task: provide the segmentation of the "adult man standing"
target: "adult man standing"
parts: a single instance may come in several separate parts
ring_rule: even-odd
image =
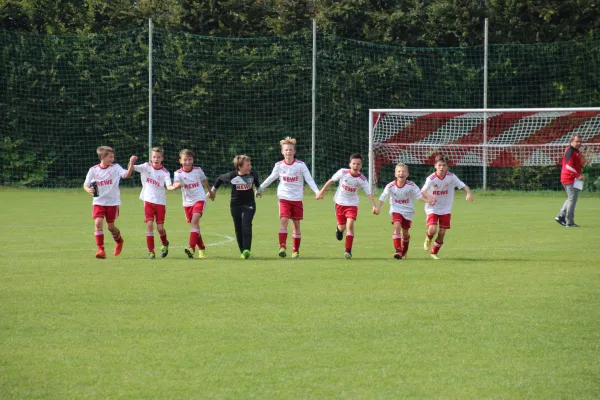
[[[570,146],[566,150],[562,159],[562,166],[560,178],[562,184],[567,194],[567,198],[555,219],[560,224],[567,227],[579,227],[574,220],[574,214],[579,192],[581,188],[576,187],[575,182],[577,180],[583,181],[585,176],[581,175],[582,169],[582,160],[579,148],[582,143],[581,137],[576,135],[571,138]]]

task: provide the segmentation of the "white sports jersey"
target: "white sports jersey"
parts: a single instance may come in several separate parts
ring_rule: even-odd
[[[443,179],[440,179],[436,173],[431,174],[427,179],[422,189],[425,192],[433,196],[437,200],[434,206],[425,203],[425,210],[426,214],[432,214],[443,215],[451,213],[454,197],[455,188],[461,189],[466,186],[457,176],[449,172],[447,172]]]
[[[372,193],[369,183],[366,177],[362,174],[354,176],[350,173],[350,169],[343,168],[336,172],[331,179],[340,182],[334,197],[334,203],[345,206],[358,206],[359,202],[358,189],[362,188],[368,196]]]
[[[294,201],[301,201],[303,198],[303,186],[305,181],[313,191],[317,194],[319,190],[310,173],[306,165],[301,160],[294,160],[293,164],[288,164],[283,160],[276,163],[272,172],[260,186],[263,190],[279,177],[279,183],[277,193],[279,199]]]
[[[141,200],[152,203],[162,205],[166,205],[166,191],[165,186],[172,184],[169,172],[163,167],[158,169],[154,168],[150,162],[146,162],[146,163],[134,166],[134,170],[141,173],[142,190],[140,196]]]
[[[119,164],[113,164],[103,169],[99,164],[90,168],[86,176],[84,183],[89,186],[93,182],[97,182],[99,196],[93,198],[93,205],[110,206],[121,205],[119,183],[121,178],[126,174],[127,170],[123,169]]]
[[[187,172],[182,168],[176,171],[174,175],[174,181],[178,181],[182,184],[181,189],[183,201],[183,206],[188,207],[192,206],[199,201],[206,200],[206,194],[202,182],[207,179],[203,171],[200,167],[193,167],[191,171]]]
[[[414,200],[420,200],[422,197],[419,187],[411,181],[407,181],[401,186],[397,185],[396,181],[389,183],[385,188],[379,199],[380,201],[384,201],[390,195],[390,207],[389,214],[398,213],[408,220],[413,220],[415,213]]]

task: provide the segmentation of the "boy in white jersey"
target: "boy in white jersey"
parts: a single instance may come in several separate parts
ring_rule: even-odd
[[[193,166],[194,160],[194,155],[191,150],[185,149],[180,151],[179,156],[179,162],[183,167],[175,172],[173,185],[167,187],[168,190],[173,190],[181,188],[186,221],[191,224],[191,228],[189,240],[189,247],[184,250],[187,255],[190,259],[194,256],[196,246],[198,246],[198,253],[197,257],[200,259],[206,258],[205,247],[200,230],[199,221],[203,214],[207,196],[212,199],[211,190],[206,176],[201,168]]]
[[[278,255],[283,258],[286,257],[287,240],[289,220],[292,219],[293,233],[293,239],[292,258],[298,258],[301,239],[300,222],[303,218],[303,202],[304,180],[317,195],[320,192],[312,177],[306,165],[302,161],[295,159],[296,147],[296,139],[288,137],[280,141],[282,155],[284,156],[284,160],[276,163],[270,176],[265,179],[258,189],[259,195],[275,180],[279,178],[279,183],[277,191],[279,202],[280,227],[279,232],[279,250]]]
[[[337,171],[333,176],[322,188],[316,197],[323,198],[324,192],[336,181],[340,182],[334,197],[337,224],[336,229],[336,239],[342,241],[344,229],[348,232],[346,234],[345,251],[344,256],[347,260],[352,258],[352,248],[354,236],[354,223],[357,218],[359,200],[358,191],[361,187],[369,197],[372,207],[375,208],[375,205],[370,185],[366,177],[360,172],[362,167],[362,155],[355,153],[350,156],[350,169],[343,168]]]
[[[149,259],[155,259],[154,226],[154,221],[156,220],[157,229],[162,243],[161,250],[161,257],[167,257],[169,243],[167,239],[167,233],[164,228],[164,224],[166,213],[166,187],[172,185],[172,183],[169,172],[163,167],[162,163],[164,159],[163,153],[163,149],[159,147],[153,147],[151,155],[151,162],[146,163],[134,166],[134,170],[141,173],[142,190],[139,198],[144,201],[145,222],[147,225],[147,231],[146,235],[149,254]]]
[[[457,177],[448,171],[448,160],[446,156],[439,154],[435,159],[435,164],[436,172],[430,175],[427,179],[421,191],[423,194],[427,193],[436,199],[435,205],[425,204],[425,210],[427,217],[427,227],[426,238],[424,244],[424,249],[430,252],[430,257],[434,259],[439,259],[438,253],[443,243],[446,230],[450,228],[451,213],[454,197],[455,188],[464,189],[466,193],[466,201],[472,201],[473,199],[470,188],[466,185]],[[434,245],[431,247],[431,242],[437,233]],[[439,232],[436,231],[439,223]]]
[[[411,181],[407,180],[409,174],[408,167],[402,163],[397,163],[395,170],[395,174],[396,180],[387,185],[379,199],[379,204],[373,209],[373,213],[378,215],[382,205],[387,197],[390,196],[390,208],[389,213],[392,217],[393,231],[392,238],[395,251],[393,258],[397,259],[406,258],[409,245],[410,235],[409,233],[415,213],[414,200],[421,200],[431,205],[435,204],[435,199],[426,194],[422,194],[418,186]]]
[[[119,205],[121,205],[119,183],[121,178],[128,178],[132,175],[134,162],[138,160],[136,156],[131,156],[127,170],[123,169],[119,164],[113,164],[114,160],[114,151],[111,147],[105,146],[101,146],[97,148],[97,153],[100,159],[100,163],[90,168],[86,176],[85,181],[83,186],[84,190],[94,196],[92,217],[95,224],[95,238],[97,246],[96,258],[101,259],[106,259],[106,253],[104,247],[104,243],[103,220],[106,219],[107,228],[111,233],[116,244],[113,255],[117,256],[121,253],[124,241],[120,234],[120,230],[114,224],[119,212]]]

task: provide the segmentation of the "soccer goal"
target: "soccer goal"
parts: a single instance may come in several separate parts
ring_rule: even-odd
[[[516,167],[543,167],[559,165],[564,151],[573,135],[580,135],[584,143],[581,148],[586,163],[600,164],[600,107],[594,108],[503,109],[371,109],[369,113],[369,180],[376,186],[381,168],[401,162],[410,165],[427,166],[430,174],[436,154],[443,153],[449,157],[451,166],[468,168],[473,178],[467,183],[473,187],[488,188],[490,181],[488,169],[511,167],[513,175]]]

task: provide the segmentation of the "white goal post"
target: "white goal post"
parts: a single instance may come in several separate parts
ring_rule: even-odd
[[[581,136],[583,143],[581,150],[587,163],[600,163],[600,107],[585,108],[479,109],[369,109],[369,180],[373,186],[377,186],[377,174],[381,165],[401,162],[406,164],[431,165],[436,155],[442,153],[449,157],[451,165],[478,166],[482,167],[483,183],[482,188],[487,189],[487,169],[497,167],[539,166],[558,165],[565,149],[573,135]]]

